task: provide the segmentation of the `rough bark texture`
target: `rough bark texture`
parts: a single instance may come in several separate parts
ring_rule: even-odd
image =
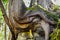
[[[36,11],[31,10],[27,10],[27,7],[25,5],[23,0],[9,0],[9,17],[7,17],[5,10],[1,1],[1,0],[0,1],[0,6],[3,13],[3,15],[7,24],[9,27],[12,35],[11,40],[17,40],[18,34],[21,32],[26,32],[30,30],[31,28],[32,32],[35,32],[38,27],[42,27],[45,33],[45,40],[48,40],[49,38],[49,23],[53,24],[53,22],[47,19],[46,16],[45,16],[43,11],[39,9]],[[39,6],[40,4],[45,8],[48,10],[49,6],[48,3],[50,2],[47,0],[38,0],[39,2],[38,1]],[[35,2],[36,0],[33,1],[34,0],[32,0],[30,5],[31,8],[32,4],[32,1]],[[42,3],[41,4],[41,2],[42,2]],[[26,14],[26,12],[27,12],[27,13]],[[36,40],[37,40],[37,39],[36,38]]]

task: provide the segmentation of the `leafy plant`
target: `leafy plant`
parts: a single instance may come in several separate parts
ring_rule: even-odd
[[[60,40],[60,27],[59,29],[60,25],[60,19],[57,24],[57,28],[52,32],[54,33],[51,33],[50,38],[51,36],[51,40]]]

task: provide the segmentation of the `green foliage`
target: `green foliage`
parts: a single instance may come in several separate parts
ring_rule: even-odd
[[[35,11],[39,9],[38,6],[34,5],[34,6],[27,8],[27,10],[31,10]]]
[[[60,10],[60,6],[54,5],[53,5],[52,9],[53,11]]]
[[[60,40],[60,29],[55,29],[53,33],[51,35],[51,40]]]
[[[5,6],[8,2],[8,0],[2,0],[2,1]]]
[[[4,32],[2,28],[3,28],[4,19],[3,18],[1,8],[0,11],[0,40],[4,40]]]
[[[2,11],[0,9],[0,28],[3,23],[4,21],[2,14]]]
[[[8,5],[8,0],[2,0],[3,4],[6,10],[8,8],[7,3]]]
[[[60,18],[58,18],[56,17],[58,21],[57,20],[57,25],[55,31],[54,29],[53,33],[51,33],[50,37],[52,38],[49,40],[60,40]],[[60,6],[53,5],[55,6],[51,7],[53,8],[53,11],[57,12],[57,9],[60,14],[59,10],[60,12]],[[59,14],[58,16],[60,16]]]
[[[50,36],[51,36],[51,40],[60,40],[60,27],[59,29],[60,25],[59,27],[60,23],[60,19],[57,24],[57,27],[54,31]]]
[[[0,30],[0,40],[4,40],[4,31]]]
[[[0,11],[0,40],[5,40],[4,37],[4,17],[3,19],[1,8]],[[5,0],[2,0],[3,4],[6,10],[7,6],[7,2],[9,1]]]
[[[59,17],[58,15],[53,13],[48,13],[47,11],[46,15],[47,13],[48,19],[55,21],[56,22],[57,22]]]
[[[1,8],[0,11],[0,28],[3,23],[4,21],[4,17],[3,19]],[[7,6],[8,0],[2,0],[4,6],[7,10]]]

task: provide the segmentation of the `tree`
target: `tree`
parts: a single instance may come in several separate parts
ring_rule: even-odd
[[[37,30],[35,29],[35,25],[37,25],[38,24],[41,25],[45,32],[45,40],[48,40],[48,37],[50,37],[48,36],[49,35],[49,29],[46,28],[49,28],[49,26],[50,24],[54,24],[54,21],[49,20],[48,18],[45,16],[45,14],[44,14],[45,12],[44,11],[46,11],[47,13],[49,13],[49,10],[51,12],[50,9],[49,9],[50,7],[49,6],[50,1],[47,2],[47,0],[37,0],[37,1],[36,0],[32,0],[29,7],[32,7],[32,9],[35,7],[36,7],[37,11],[36,12],[32,10],[27,10],[27,7],[25,5],[23,0],[9,0],[9,17],[6,15],[6,11],[1,0],[0,0],[0,8],[1,8],[5,22],[7,23],[8,26],[9,26],[9,29],[10,29],[12,36],[11,40],[17,40],[18,34],[23,31],[29,31],[31,29],[33,31]],[[39,5],[36,5],[34,4],[35,2],[36,1]],[[41,8],[40,3],[44,8]],[[43,21],[40,21],[40,18],[42,18],[41,20],[43,20]],[[44,25],[47,25],[47,27],[44,27]],[[38,10],[38,8],[41,8],[41,10],[40,9]],[[45,2],[41,4],[41,2]],[[38,23],[41,22],[41,24]],[[46,8],[44,9],[44,8]],[[45,10],[43,11],[43,10]],[[35,16],[37,16],[35,17]],[[37,19],[35,20],[35,19]],[[47,3],[46,3],[47,2]],[[37,7],[38,6],[38,7]],[[43,10],[42,10],[43,9]],[[46,9],[46,10],[45,9]],[[38,17],[38,18],[37,18]],[[38,22],[37,21],[38,21]],[[37,23],[36,22],[37,22]],[[34,26],[34,27],[33,27]],[[28,30],[27,30],[28,29]],[[34,30],[35,29],[35,30]],[[47,29],[47,30],[46,30]]]

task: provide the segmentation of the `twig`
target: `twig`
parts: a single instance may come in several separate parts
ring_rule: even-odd
[[[2,14],[7,25],[8,25],[11,32],[12,33],[13,33],[12,26],[9,19],[6,14],[6,11],[1,0],[0,1],[0,6],[2,13]]]

